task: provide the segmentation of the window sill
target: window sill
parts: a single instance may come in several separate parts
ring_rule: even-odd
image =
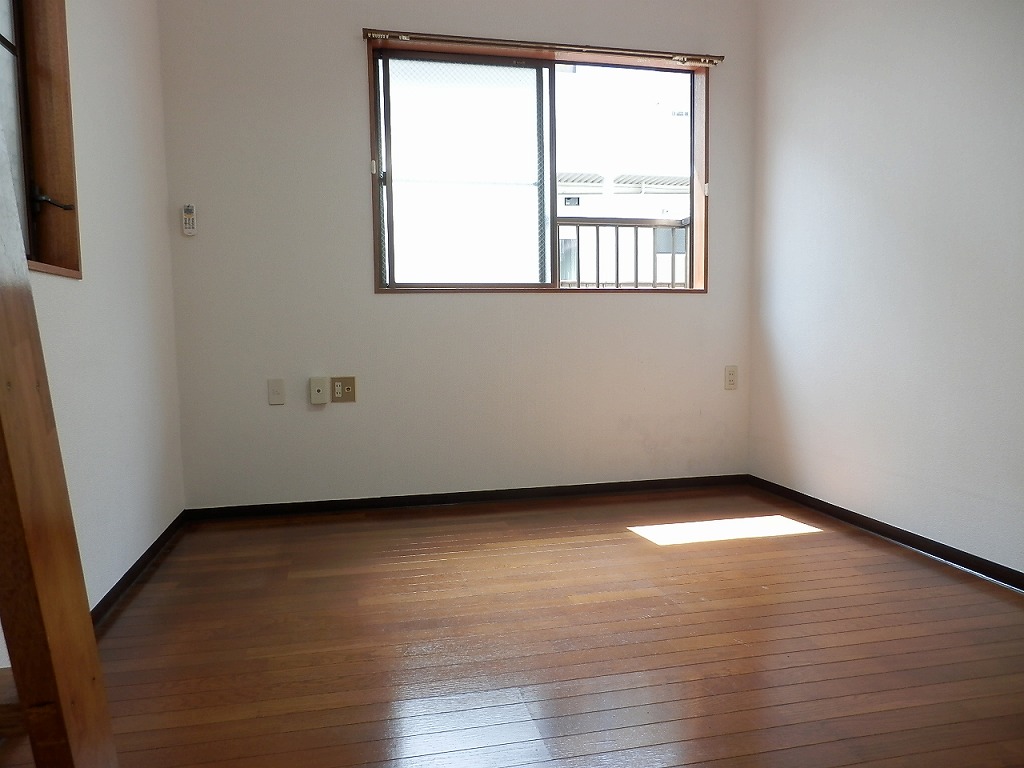
[[[465,286],[411,287],[376,287],[375,294],[389,294],[470,293],[520,293],[556,295],[575,294],[642,294],[648,295],[659,294],[663,295],[704,294],[708,293],[708,288],[650,288],[646,287],[596,288],[503,287],[498,286]]]
[[[82,276],[81,271],[52,265],[32,260],[27,261],[29,270],[44,273],[81,280]]]

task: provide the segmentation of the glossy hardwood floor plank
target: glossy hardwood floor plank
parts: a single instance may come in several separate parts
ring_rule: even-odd
[[[787,704],[762,704],[773,708],[769,716],[756,710],[742,710],[713,718],[700,701],[679,700],[653,705],[616,708],[579,715],[553,715],[543,707],[533,709],[514,704],[483,710],[471,710],[475,717],[467,717],[461,712],[444,715],[413,715],[381,721],[372,717],[343,725],[330,726],[305,724],[294,729],[280,722],[275,729],[241,734],[220,740],[219,753],[222,758],[252,757],[287,752],[294,741],[293,730],[306,730],[301,740],[307,750],[342,742],[350,746],[367,741],[390,740],[399,745],[385,747],[389,751],[397,750],[409,756],[433,754],[439,744],[456,744],[465,751],[499,744],[570,735],[603,734],[662,723],[675,723],[687,731],[687,720],[702,719],[705,736],[715,727],[721,733],[744,733],[751,723],[769,717],[778,724],[814,723],[825,714],[831,717],[866,714],[935,704],[973,699],[980,691],[1020,693],[1024,688],[1024,674],[983,682],[971,681],[918,687],[897,696],[887,692]],[[154,744],[146,755],[153,768],[199,758],[207,749],[205,745],[158,750]],[[379,744],[372,749],[383,751]]]
[[[535,655],[571,642],[576,650],[597,653],[612,653],[643,644],[649,650],[670,644],[680,647],[680,627],[670,626],[644,631],[616,632],[614,627],[599,625],[597,634],[562,640],[547,631],[530,633],[531,637],[519,647],[500,638],[468,638],[460,650],[455,641],[398,645],[393,648],[378,645],[307,653],[300,647],[277,648],[279,655],[270,659],[276,663],[253,671],[252,658],[231,660],[227,657],[208,663],[193,662],[185,669],[179,666],[171,672],[162,667],[158,675],[143,674],[136,670],[109,675],[118,699],[136,698],[135,691],[148,696],[147,685],[166,693],[172,692],[168,685],[176,684],[176,691],[215,689],[218,680],[231,687],[241,682],[240,674],[251,672],[261,675],[260,684],[272,682],[274,675],[292,681],[321,676],[323,670],[344,669],[344,665],[386,664],[400,657],[405,669],[433,666],[459,651],[463,658],[482,662]],[[711,646],[742,642],[821,637],[820,643],[834,643],[838,637],[854,642],[859,636],[853,632],[881,632],[899,636],[934,632],[937,625],[948,633],[953,627],[941,620],[949,611],[908,612],[894,616],[873,617],[851,622],[848,628],[838,621],[748,629],[731,629],[732,622],[691,629],[684,643]],[[972,622],[987,626],[1012,625],[1018,620],[1013,613],[983,611],[977,607],[958,607],[960,627]],[[711,634],[710,629],[725,630]]]
[[[760,605],[733,607],[706,600],[698,610],[661,598],[644,602],[645,614],[624,613],[618,605],[596,605],[582,617],[586,622],[565,627],[563,607],[507,610],[503,613],[528,620],[531,630],[590,633],[584,626],[619,626],[626,629],[645,628],[655,621],[663,626],[684,624],[694,626],[732,621],[748,621],[781,625],[798,625],[827,619],[868,619],[910,610],[923,601],[937,608],[979,606],[990,612],[1001,610],[998,603],[975,596],[963,595],[961,590],[938,587],[883,601],[857,597],[829,604],[823,599],[801,602],[799,606],[764,601]],[[138,625],[130,637],[113,636],[104,650],[104,658],[109,661],[137,656],[137,649],[146,649],[147,655],[174,655],[184,649],[195,652],[195,636],[200,635],[212,650],[217,643],[226,648],[262,647],[268,644],[296,642],[296,629],[339,640],[328,620],[348,618],[349,614],[336,610],[319,609],[297,610],[293,608],[285,613],[248,613],[230,615],[199,619],[190,616],[189,625],[195,631],[179,634],[167,631],[165,620],[149,622],[143,627]],[[506,634],[492,612],[474,617],[452,612],[461,619],[451,627],[445,637],[455,636],[465,639]],[[394,620],[386,629],[392,638],[404,643],[415,643],[436,637],[436,631]],[[344,643],[352,646],[374,643],[381,630],[374,619],[361,612],[362,621],[345,636]],[[311,643],[318,638],[304,633]],[[249,630],[251,626],[260,632],[256,636]],[[1013,610],[1012,606],[1001,606],[1002,610]],[[944,594],[948,599],[937,602]]]
[[[876,761],[911,768],[959,768],[963,753],[980,753],[988,748],[996,761],[978,763],[989,768],[1017,768],[1020,764],[1019,739],[1011,738],[996,742],[991,741],[991,732],[1012,732],[1020,726],[1020,718],[1013,716],[923,728],[866,737],[817,742],[803,746],[778,749],[766,749],[732,757],[705,760],[686,742],[676,742],[568,759],[527,764],[519,768],[666,768],[700,765],[709,768],[789,768],[809,766],[816,768],[839,768],[847,766],[874,766]],[[402,762],[395,761],[392,768],[412,768]]]
[[[111,648],[104,648],[104,658],[115,658],[117,647],[145,643],[145,637],[166,641],[159,633],[169,619],[184,617],[201,632],[208,627],[216,634],[229,622],[238,627],[243,619],[261,625],[276,623],[281,630],[286,630],[285,622],[292,616],[312,620],[334,616],[342,619],[357,610],[361,620],[355,635],[378,633],[383,622],[388,632],[417,632],[417,624],[400,615],[400,609],[361,609],[327,595],[298,595],[294,598],[266,599],[261,603],[258,593],[245,597],[245,603],[227,617],[223,611],[206,614],[186,605],[157,618],[147,620],[147,627],[158,629],[155,634],[140,625],[135,627],[134,642],[115,641]],[[841,593],[802,589],[799,593],[766,594],[762,584],[748,588],[748,596],[733,600],[725,596],[703,595],[690,601],[669,594],[639,595],[632,600],[635,607],[646,609],[640,616],[645,619],[653,608],[663,615],[671,615],[687,621],[700,621],[707,611],[736,609],[738,617],[748,614],[797,614],[837,607],[876,605],[878,614],[886,612],[889,598],[882,600],[892,585],[888,583],[885,588],[846,589]],[[467,601],[453,601],[444,615],[459,620],[453,630],[464,634],[476,624],[491,625],[500,608],[504,616],[528,618],[537,626],[546,621],[550,627],[564,624],[568,597],[564,591],[548,590],[530,604],[523,604],[522,596],[533,596],[526,590],[515,594],[516,599]],[[888,597],[895,601],[929,599],[943,595],[962,597],[964,591],[952,585],[935,582],[917,586],[903,582],[907,590]],[[608,619],[630,620],[636,612],[626,613],[615,599],[588,607],[594,612],[576,611],[586,618],[600,619],[603,612]],[[974,601],[991,602],[978,594]],[[240,602],[243,598],[232,596],[228,598]],[[188,643],[188,636],[182,633],[182,639]],[[261,604],[268,609],[260,612]]]
[[[1024,723],[1024,596],[820,516],[795,504],[745,487],[679,492],[192,524],[104,623],[99,646],[122,766],[235,768],[384,766],[409,768],[736,766],[916,765],[986,765],[980,755],[1024,766],[1019,733]],[[627,530],[629,525],[782,514],[820,528],[816,534],[659,547]],[[16,745],[0,745],[0,767],[19,765]]]
[[[644,643],[642,656],[637,657],[637,645],[631,643],[573,651],[573,663],[567,666],[564,652],[537,653],[528,657],[503,657],[499,654],[486,654],[483,660],[464,653],[454,663],[451,656],[437,660],[428,655],[311,666],[271,671],[213,673],[172,683],[167,682],[111,688],[111,698],[128,707],[139,707],[131,702],[137,700],[196,695],[227,690],[264,690],[267,698],[284,694],[299,695],[319,688],[324,676],[346,681],[346,688],[356,687],[360,681],[377,673],[392,673],[400,667],[405,684],[411,686],[432,679],[437,673],[434,667],[442,666],[464,677],[486,677],[489,686],[496,680],[520,680],[509,685],[528,685],[536,678],[549,679],[554,672],[576,672],[580,665],[616,663],[643,663],[654,668],[687,664],[694,665],[725,660],[738,661],[751,656],[764,657],[758,650],[761,644],[771,641],[776,654],[783,653],[790,663],[784,664],[772,658],[762,668],[776,664],[791,666],[815,662],[820,652],[833,649],[853,658],[862,657],[864,649],[877,647],[864,641],[870,638],[876,642],[925,638],[931,641],[965,635],[964,643],[973,645],[975,641],[1003,628],[1020,636],[1024,630],[1013,615],[1000,614],[945,622],[931,622],[840,634],[791,638],[759,632],[697,637]],[[811,653],[809,662],[799,652]],[[515,676],[528,674],[535,678],[523,679]],[[968,633],[975,628],[984,634]],[[585,673],[574,676],[592,676]]]
[[[1018,738],[1002,740],[995,742],[957,746],[945,749],[941,748],[941,741],[930,744],[928,751],[857,762],[858,768],[915,768],[915,766],[954,765],[958,768],[1004,768],[1019,764],[1021,754],[1024,754],[1024,736]],[[945,739],[949,739],[954,734],[944,734]]]
[[[471,677],[454,679],[450,676],[458,674],[457,665],[421,674],[383,669],[370,671],[363,674],[336,677],[327,672],[327,677],[348,691],[376,686],[378,675],[386,675],[410,697],[429,697],[481,691],[556,681],[566,682],[604,674],[616,666],[616,662],[603,662],[592,665],[569,665],[563,668],[550,667],[531,673],[478,673]],[[148,712],[193,711],[215,708],[240,702],[244,704],[256,696],[268,702],[278,699],[298,699],[322,689],[322,680],[283,686],[270,684],[261,687],[258,679],[249,682],[241,681],[237,687],[203,690],[190,694],[155,695],[126,701],[116,700],[113,691],[111,708],[115,715],[135,716]],[[753,669],[784,668],[806,664],[818,665],[845,659],[851,654],[821,656],[819,652],[814,652],[809,662],[800,654],[780,654],[774,657],[749,657],[727,664],[700,661],[692,663],[701,674],[735,674]],[[665,659],[656,659],[654,669],[688,664],[685,654]],[[920,649],[931,645],[921,644]]]

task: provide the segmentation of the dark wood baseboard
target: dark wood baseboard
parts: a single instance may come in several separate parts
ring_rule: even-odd
[[[723,475],[686,478],[674,478],[572,485],[411,495],[334,500],[231,506],[210,508],[186,509],[182,514],[186,522],[228,519],[237,517],[278,516],[421,507],[450,506],[508,502],[537,499],[629,493],[645,493],[730,485],[741,485],[748,482],[749,475]]]
[[[755,476],[747,476],[747,482],[753,486],[796,502],[829,516],[896,543],[958,567],[1019,591],[1024,591],[1024,573],[1000,564],[891,525]]]
[[[94,627],[98,627],[111,613],[115,605],[147,568],[151,566],[179,534],[185,522],[186,514],[182,512],[175,518],[153,543],[97,603],[90,612]]]
[[[739,474],[589,484],[349,499],[185,509],[97,604],[91,611],[94,624],[98,626],[111,612],[115,605],[138,578],[172,542],[185,524],[193,522],[261,517],[353,512],[359,511],[482,504],[538,499],[653,492],[731,485],[748,485],[797,502],[836,519],[1020,591],[1024,591],[1024,573],[832,504],[753,475]]]

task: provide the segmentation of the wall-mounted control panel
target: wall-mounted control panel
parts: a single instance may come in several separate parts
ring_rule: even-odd
[[[181,210],[181,221],[182,231],[185,236],[194,236],[197,231],[197,225],[195,205],[192,203],[185,203]]]

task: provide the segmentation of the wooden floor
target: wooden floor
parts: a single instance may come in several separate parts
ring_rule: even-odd
[[[402,768],[631,768],[693,765],[810,768],[833,766],[1024,766],[1024,596],[897,547],[765,493],[742,487],[659,494],[192,525],[127,597],[101,631],[100,645],[122,768],[339,768],[356,765]],[[627,530],[626,526],[782,513],[823,530],[800,535],[659,547]],[[0,743],[0,766],[32,765],[24,742]]]

